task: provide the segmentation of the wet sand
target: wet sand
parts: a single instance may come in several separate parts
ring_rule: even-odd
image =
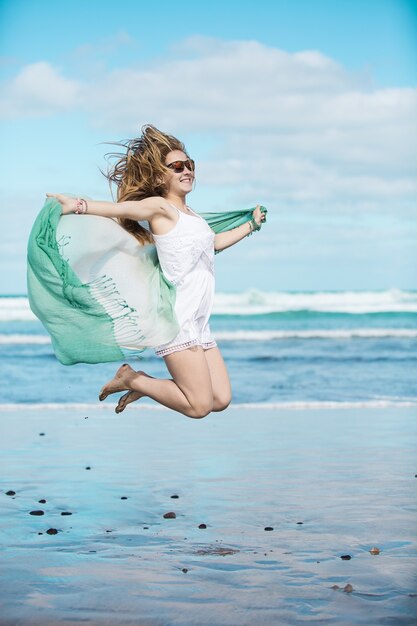
[[[416,408],[304,410],[231,409],[196,421],[165,410],[131,409],[117,416],[110,410],[99,408],[85,413],[68,409],[11,411],[0,415],[1,501],[0,624],[67,624],[176,626],[297,625],[417,625],[417,457],[416,450],[417,412]]]

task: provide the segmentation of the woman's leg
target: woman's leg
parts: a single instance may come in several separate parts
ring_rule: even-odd
[[[205,351],[205,356],[209,368],[213,392],[213,411],[223,411],[231,403],[232,393],[231,386],[227,369],[220,351],[218,347],[214,347]]]
[[[222,411],[230,404],[231,398],[231,387],[227,370],[220,351],[217,347],[210,349],[203,352],[206,359],[209,370],[213,394],[213,411]],[[139,399],[145,395],[137,391],[129,391],[121,397],[116,408],[116,413],[120,413],[125,409],[127,405]]]
[[[115,377],[104,386],[99,396],[102,401],[110,394],[125,390],[136,392],[143,396],[147,396],[168,407],[190,417],[199,418],[203,417],[213,410],[213,395],[210,372],[203,350],[199,345],[195,347],[173,353],[164,357],[165,362],[173,380],[152,378],[143,372],[136,372],[128,365],[122,365],[116,373]]]

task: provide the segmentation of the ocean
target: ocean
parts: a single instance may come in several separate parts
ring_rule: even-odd
[[[211,326],[229,371],[233,390],[233,405],[255,405],[259,407],[312,408],[368,406],[376,407],[417,405],[417,291],[392,289],[383,291],[297,292],[273,292],[217,293]],[[26,296],[0,296],[0,330],[1,374],[0,409],[77,407],[82,409],[97,405],[97,393],[118,367],[117,363],[90,365],[63,366],[55,359],[47,332],[31,312]],[[138,359],[131,359],[130,364],[136,369],[143,369],[153,376],[167,377],[164,362],[148,350]],[[155,403],[146,398],[147,406]]]

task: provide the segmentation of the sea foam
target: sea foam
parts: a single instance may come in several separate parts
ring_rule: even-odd
[[[332,292],[328,291],[306,292],[266,292],[251,290],[240,293],[216,293],[213,311],[214,315],[228,316],[233,315],[262,315],[276,313],[301,312],[340,313],[353,314],[392,313],[417,313],[417,291],[407,291],[393,288],[388,290],[380,291],[348,291]],[[27,297],[23,296],[16,297],[2,296],[0,300],[0,322],[11,321],[30,321],[36,319],[29,306]]]
[[[345,329],[325,330],[321,329],[303,330],[270,330],[248,331],[244,330],[236,331],[218,331],[213,333],[216,340],[223,342],[260,342],[275,341],[291,339],[316,339],[339,340],[347,340],[357,338],[365,339],[384,338],[417,338],[417,329],[368,328],[360,329]],[[50,337],[46,335],[36,334],[0,334],[0,345],[47,345],[51,343]]]

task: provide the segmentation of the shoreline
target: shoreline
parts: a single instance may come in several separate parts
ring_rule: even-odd
[[[246,403],[233,403],[228,407],[227,411],[240,410],[293,410],[311,410],[378,409],[408,409],[417,408],[417,400],[393,400],[389,399],[379,400],[371,400],[345,401],[309,401],[305,400],[282,402]],[[60,403],[0,403],[0,411],[41,411],[45,410],[60,411],[88,410],[95,411],[114,411],[115,401],[113,406],[109,400],[105,403],[98,402]],[[138,402],[129,404],[127,411],[170,411],[171,409],[156,403],[145,403]]]

